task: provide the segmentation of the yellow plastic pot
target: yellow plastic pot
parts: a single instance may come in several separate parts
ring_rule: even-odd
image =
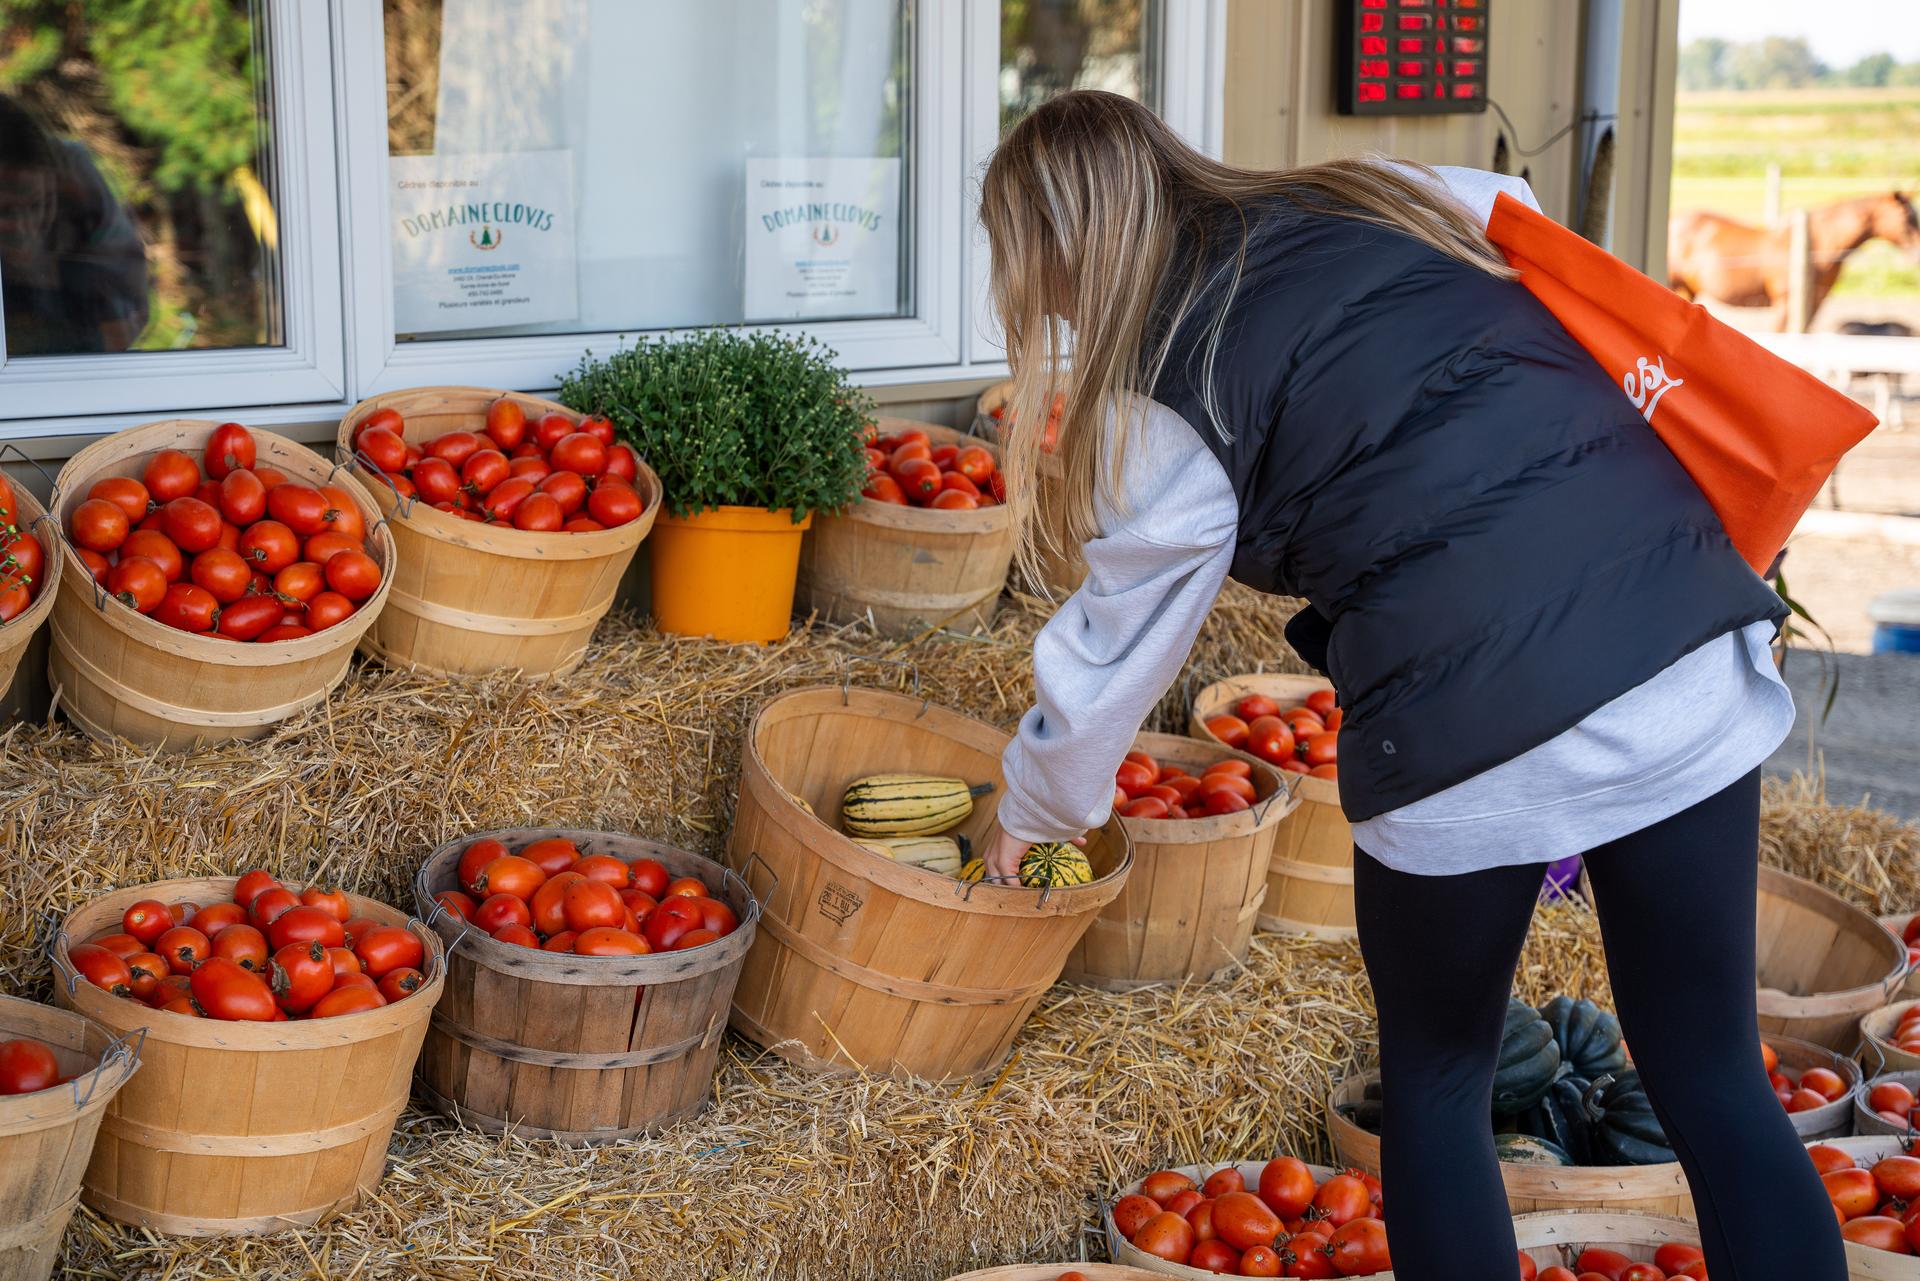
[[[725,506],[680,518],[664,511],[658,516],[647,544],[650,558],[653,615],[663,632],[737,642],[774,642],[788,635],[803,535],[813,518],[793,523],[791,510]]]

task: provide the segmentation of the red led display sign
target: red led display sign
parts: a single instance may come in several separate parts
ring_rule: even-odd
[[[1490,0],[1339,0],[1339,73],[1336,86],[1339,112],[1349,115],[1407,115],[1481,112],[1486,106]]]

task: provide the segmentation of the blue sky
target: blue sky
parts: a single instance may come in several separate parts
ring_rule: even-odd
[[[1711,35],[1742,42],[1768,35],[1806,36],[1817,57],[1831,65],[1844,66],[1867,54],[1884,50],[1903,61],[1920,61],[1920,0],[1682,0],[1679,18],[1681,43]]]

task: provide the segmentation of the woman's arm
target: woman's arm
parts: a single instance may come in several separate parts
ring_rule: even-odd
[[[1007,788],[997,811],[1002,835],[988,850],[989,875],[1010,876],[1028,842],[1070,839],[1105,821],[1111,806],[1114,774],[1144,719],[1175,679],[1228,574],[1237,526],[1237,501],[1225,472],[1192,427],[1172,411],[1153,405],[1129,445],[1124,511],[1098,507],[1101,536],[1085,546],[1088,577],[1035,638],[1036,706],[1027,713],[1002,759]]]

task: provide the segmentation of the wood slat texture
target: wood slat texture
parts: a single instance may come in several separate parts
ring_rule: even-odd
[[[997,611],[1015,545],[1009,509],[1000,504],[975,511],[946,511],[861,501],[839,516],[817,516],[803,543],[796,592],[796,609],[803,614],[813,610],[832,623],[869,621],[882,636],[910,637],[937,626],[966,631],[989,628]],[[882,416],[875,423],[882,436],[914,427],[927,433],[933,444],[979,445],[1000,456],[993,444],[935,424]]]
[[[52,1047],[62,1073],[75,1081],[31,1094],[0,1096],[0,1281],[47,1281],[57,1261],[62,1234],[75,1206],[103,1116],[113,1099],[139,1066],[133,1045],[115,1041],[104,1027],[78,1014],[0,995],[0,1041],[29,1036]]]
[[[37,498],[18,483],[11,487],[17,510],[11,520],[0,520],[0,529],[9,524],[31,535],[42,545],[43,567],[38,583],[34,585],[35,597],[24,612],[10,621],[0,624],[0,696],[4,696],[34,634],[50,615],[56,599],[65,558],[62,552],[65,542]],[[8,549],[0,546],[0,561],[5,559]]]
[[[1905,946],[1869,914],[1820,887],[1772,867],[1760,866],[1756,921],[1760,1027],[1763,1033],[1798,1037],[1847,1055],[1858,1045],[1861,1019],[1892,1000],[1907,974]]]
[[[416,908],[449,945],[448,993],[427,1034],[419,1073],[424,1093],[440,1112],[492,1133],[504,1130],[586,1146],[649,1133],[699,1111],[707,1102],[732,995],[758,924],[759,907],[743,881],[716,862],[676,848],[620,833],[562,829],[504,829],[472,834],[438,848],[427,858],[415,880]],[[653,857],[674,876],[698,876],[733,909],[741,924],[732,934],[702,947],[636,957],[585,957],[501,944],[434,908],[434,896],[456,886],[459,856],[473,841],[492,838],[517,851],[545,837],[566,837],[585,854],[608,854],[626,861]]]
[[[1089,835],[1088,855],[1098,878],[1091,885],[1044,890],[963,882],[878,856],[799,807],[796,796],[820,815],[835,819],[847,784],[878,772],[920,772],[995,784],[957,831],[978,845],[994,823],[1005,734],[969,717],[901,695],[860,688],[826,687],[797,690],[764,703],[748,728],[743,754],[743,783],[728,859],[764,901],[765,920],[734,995],[733,1027],[788,1060],[820,1070],[865,1070],[941,1079],[976,1078],[993,1072],[1092,919],[1121,891],[1131,864],[1130,841],[1116,819]]]
[[[562,676],[579,666],[596,625],[611,607],[621,579],[659,512],[663,489],[655,474],[643,461],[633,484],[645,504],[640,518],[616,529],[578,533],[525,531],[479,524],[398,496],[383,479],[361,463],[353,469],[388,519],[399,549],[399,570],[388,609],[362,641],[362,650],[392,665],[441,674],[483,674],[510,669],[529,676]],[[504,396],[521,404],[530,424],[550,412],[579,423],[582,415],[552,401],[492,388],[428,387],[376,396],[359,403],[342,418],[335,447],[347,457],[354,429],[375,410],[392,407],[404,417],[404,439],[416,444],[454,430],[481,432],[488,406]]]
[[[77,727],[97,739],[118,735],[143,745],[181,751],[200,744],[261,737],[279,722],[324,699],[344,679],[354,646],[383,613],[396,577],[396,544],[371,497],[353,477],[299,444],[256,428],[257,461],[302,482],[337,485],[353,496],[369,526],[369,553],[382,568],[382,585],[350,618],[306,638],[259,644],[189,634],[137,613],[100,593],[76,549],[63,537],[58,540],[63,567],[52,611],[49,675],[57,704]],[[175,418],[129,429],[91,444],[68,461],[58,474],[55,514],[62,529],[94,483],[109,476],[139,477],[153,454],[179,448],[199,459],[217,422]]]
[[[1352,885],[1353,847],[1351,827],[1340,806],[1337,781],[1301,775],[1294,779],[1301,804],[1281,822],[1274,841],[1266,901],[1257,923],[1261,929],[1331,939],[1349,939],[1356,936]],[[1233,704],[1248,694],[1266,694],[1283,707],[1301,703],[1313,691],[1333,687],[1320,677],[1271,674],[1236,676],[1207,686],[1193,699],[1188,733],[1206,742],[1219,742],[1205,726],[1206,719],[1231,711]]]
[[[438,935],[390,906],[349,895],[354,914],[412,928],[426,947],[426,984],[411,996],[375,1010],[327,1019],[254,1024],[227,1022],[157,1011],[73,979],[66,947],[118,928],[124,909],[143,898],[203,904],[232,896],[233,878],[165,881],[112,892],[71,913],[55,951],[55,999],[122,1035],[145,1026],[141,1071],[108,1108],[86,1177],[82,1199],[101,1213],[124,1223],[182,1236],[263,1233],[309,1223],[373,1190],[382,1174],[391,1130],[403,1106],[430,1017],[445,987],[446,964]]]
[[[1234,814],[1185,820],[1121,818],[1121,825],[1133,841],[1133,869],[1119,894],[1102,910],[1071,953],[1062,978],[1113,992],[1193,978],[1205,980],[1246,960],[1259,910],[1266,896],[1270,861],[1277,832],[1299,801],[1287,791],[1280,771],[1251,755],[1192,738],[1150,733],[1138,736],[1134,747],[1197,776],[1209,765],[1232,757],[1249,763],[1258,798],[1252,808]]]
[[[1678,1162],[1636,1166],[1559,1167],[1501,1162],[1500,1171],[1510,1205],[1516,1214],[1554,1210],[1598,1210],[1643,1212],[1693,1220],[1694,1210],[1686,1181]],[[1347,1077],[1329,1096],[1326,1107],[1328,1129],[1339,1163],[1377,1174],[1381,1171],[1380,1137],[1355,1125],[1338,1108],[1360,1102],[1368,1085],[1379,1080],[1377,1071]]]

